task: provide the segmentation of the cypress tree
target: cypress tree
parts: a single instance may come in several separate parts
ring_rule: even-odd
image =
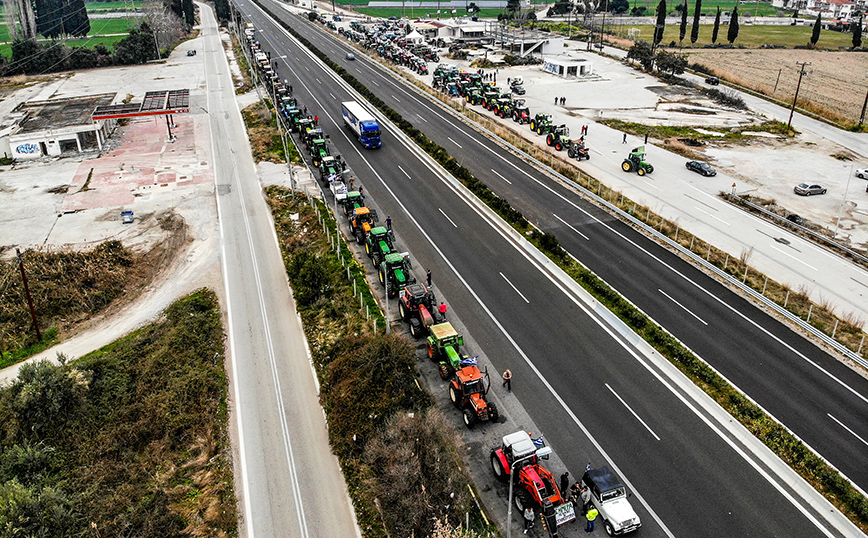
[[[714,24],[713,28],[712,39],[712,44],[715,44],[717,40],[719,31],[721,13],[720,11],[720,7],[718,7]]]
[[[686,34],[688,13],[687,0],[684,0],[682,7],[681,20],[680,26],[679,41],[679,45],[680,47]]]
[[[192,0],[182,0],[182,5],[184,16],[184,21],[188,27],[192,27],[195,23],[195,15],[194,6]]]
[[[852,40],[853,48],[860,48],[862,44],[862,22],[863,24],[862,16],[860,16],[859,22],[852,27],[852,31],[853,35]]]
[[[657,17],[655,25],[653,44],[655,48],[662,40],[665,29],[666,7],[666,0],[660,0],[657,9]]]
[[[690,39],[692,45],[696,42],[698,38],[700,18],[701,10],[702,0],[696,0],[694,17],[693,22]]]
[[[738,36],[739,32],[739,25],[738,20],[737,5],[733,10],[730,23],[727,34],[727,38],[731,46]]]
[[[818,41],[820,36],[821,24],[821,15],[822,14],[818,13],[817,18],[814,25],[812,35],[810,39],[810,43],[813,47]]]

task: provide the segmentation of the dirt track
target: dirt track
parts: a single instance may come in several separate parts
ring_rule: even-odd
[[[865,96],[868,70],[868,53],[797,50],[758,49],[748,50],[721,50],[684,51],[689,55],[690,62],[703,64],[722,77],[748,87],[759,88],[765,93],[783,101],[792,102],[799,76],[799,67],[796,62],[809,62],[799,93],[799,103],[809,100],[837,112],[851,121],[858,121]],[[779,73],[780,79],[777,84],[777,90],[773,93]]]

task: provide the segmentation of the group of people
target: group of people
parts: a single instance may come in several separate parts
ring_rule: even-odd
[[[566,97],[555,97],[554,100],[554,104],[564,106],[566,101]]]
[[[581,506],[581,512],[587,522],[585,532],[590,533],[594,531],[595,521],[599,513],[597,509],[591,501],[591,494],[589,488],[577,482],[568,488],[569,480],[569,472],[564,472],[560,478],[561,493],[565,496],[565,500],[574,502],[577,509]],[[536,515],[532,507],[526,507],[523,513],[524,523],[524,535],[534,526]]]

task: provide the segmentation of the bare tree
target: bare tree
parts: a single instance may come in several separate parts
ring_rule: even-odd
[[[175,13],[171,11],[167,5],[157,0],[144,2],[141,9],[143,16],[140,21],[148,23],[154,32],[157,48],[161,49],[179,40],[184,34],[182,21]]]

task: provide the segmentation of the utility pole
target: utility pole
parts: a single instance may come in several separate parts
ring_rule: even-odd
[[[866,92],[866,95],[861,112],[859,124],[860,128],[862,126],[865,118],[866,112],[866,107],[868,107],[868,92]]]
[[[20,249],[16,248],[16,253],[23,282],[24,289],[30,312],[32,320],[36,333],[38,341],[42,340],[37,318],[29,288],[28,282],[23,264],[23,260]]]
[[[805,69],[806,66],[811,65],[811,62],[795,62],[800,66],[799,77],[795,94],[789,117],[787,127],[788,131],[791,127],[792,119],[796,105],[801,82],[803,76],[808,73]]]

